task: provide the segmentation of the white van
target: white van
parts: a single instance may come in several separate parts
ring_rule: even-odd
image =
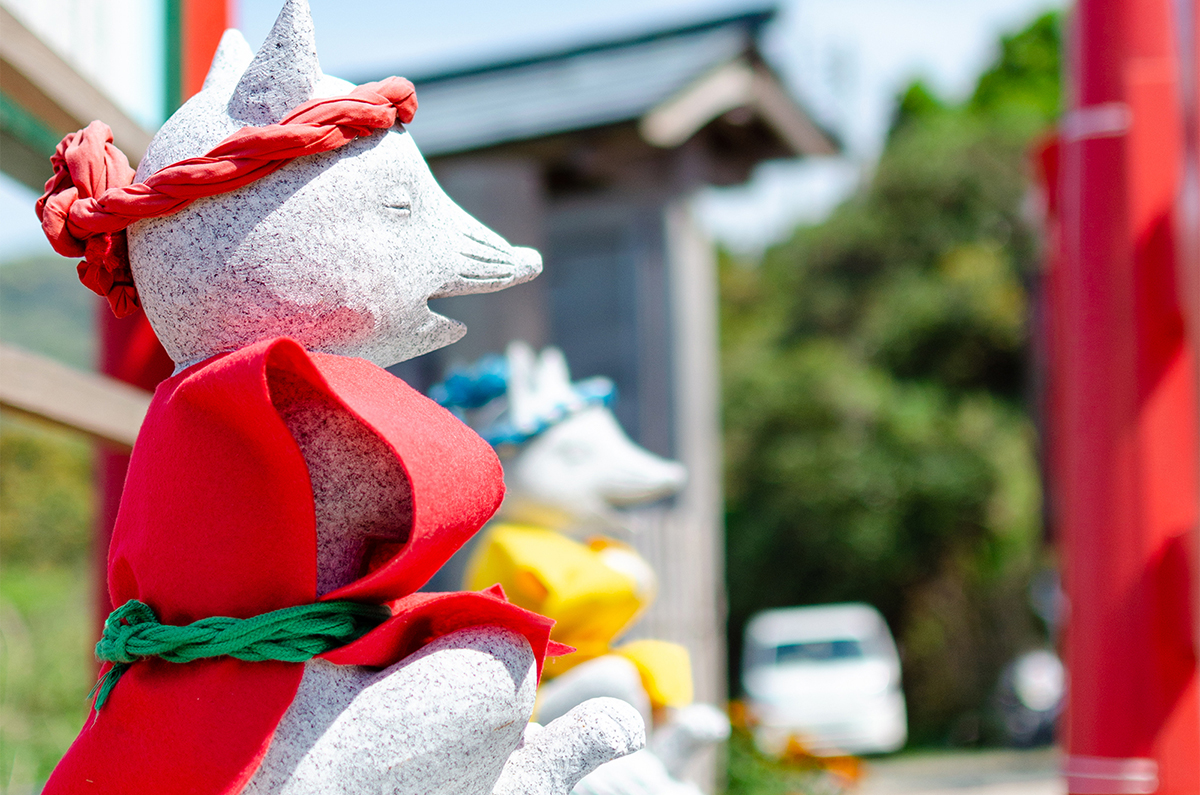
[[[758,745],[765,753],[780,754],[786,747],[792,735],[810,752],[819,755],[885,753],[901,749],[907,738],[906,706],[900,686],[900,663],[894,641],[882,615],[868,604],[853,603],[779,609],[760,612],[746,625],[742,682]]]

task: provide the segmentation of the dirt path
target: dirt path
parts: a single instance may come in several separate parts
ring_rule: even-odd
[[[1064,795],[1067,787],[1058,773],[1058,753],[1052,749],[1040,749],[1029,751],[1002,750],[935,753],[919,753],[869,762],[867,774],[857,795]]]

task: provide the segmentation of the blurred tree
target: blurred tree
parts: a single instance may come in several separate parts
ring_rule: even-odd
[[[75,267],[76,260],[48,254],[31,256],[0,264],[0,340],[56,359],[78,369],[91,370],[94,366],[96,346],[95,313],[97,297],[79,283]]]
[[[978,741],[984,707],[1001,666],[1024,647],[1044,641],[1025,599],[1028,579],[1043,560],[1035,433],[1024,401],[1029,338],[1027,279],[1037,266],[1037,229],[1027,210],[1027,148],[1055,120],[1059,107],[1060,19],[1049,14],[1001,42],[1000,54],[968,100],[955,106],[916,82],[902,95],[885,150],[871,181],[820,225],[801,229],[752,268],[725,258],[722,265],[722,346],[727,456],[727,546],[732,670],[736,678],[742,630],[750,614],[769,607],[849,600],[868,601],[884,611],[902,647],[913,742]]]

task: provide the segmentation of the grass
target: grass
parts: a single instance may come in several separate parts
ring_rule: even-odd
[[[30,568],[5,564],[0,582],[0,744],[0,790],[9,793],[35,792],[81,729],[88,707],[84,697],[91,686],[94,668],[88,640],[92,632],[87,572],[83,570]]]
[[[82,437],[37,423],[4,415],[0,420],[0,793],[15,795],[36,792],[81,728],[88,706],[84,699],[94,676],[91,594],[90,539],[92,516],[91,447]]]

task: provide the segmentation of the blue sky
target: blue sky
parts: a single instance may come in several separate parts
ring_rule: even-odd
[[[842,128],[855,152],[873,152],[879,145],[892,95],[913,76],[923,76],[948,95],[964,95],[992,54],[999,33],[1019,27],[1041,10],[1062,5],[1054,0],[780,0],[780,16],[768,35],[768,54],[794,89],[824,121]],[[418,73],[636,33],[695,20],[769,6],[769,0],[560,0],[521,0],[517,2],[481,2],[477,0],[441,0],[437,3],[387,0],[311,0],[323,68],[329,73],[349,78],[383,72]],[[280,0],[240,0],[237,21],[252,45],[264,39],[278,10]]]
[[[856,184],[878,154],[898,90],[920,75],[947,97],[963,97],[992,57],[999,34],[1019,28],[1039,12],[1062,5],[1061,0],[781,0],[779,17],[768,32],[765,49],[791,89],[820,121],[838,133],[847,144],[846,156],[802,163],[774,163],[763,166],[747,186],[708,192],[697,200],[696,211],[715,236],[738,250],[754,251],[784,236],[798,222],[818,219]],[[525,0],[506,2],[475,0],[311,0],[323,68],[328,73],[351,78],[384,72],[417,74],[451,66],[478,63],[624,35],[764,6],[762,0]],[[32,215],[32,193],[4,178],[0,185],[0,260],[47,249]],[[254,47],[266,36],[281,0],[239,0],[236,22]]]

